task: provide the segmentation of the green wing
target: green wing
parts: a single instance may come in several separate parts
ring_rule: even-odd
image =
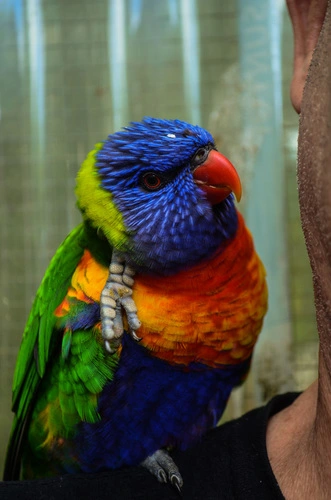
[[[45,373],[47,364],[51,356],[55,343],[52,335],[56,320],[54,312],[65,296],[73,273],[82,256],[87,244],[85,226],[81,224],[71,232],[58,249],[49,266],[38,290],[25,328],[14,375],[13,388],[13,410],[16,414],[7,453],[4,476],[5,480],[19,478],[20,458],[20,450],[33,400],[40,382]]]

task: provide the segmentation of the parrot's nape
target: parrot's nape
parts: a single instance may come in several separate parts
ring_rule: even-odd
[[[13,387],[13,409],[15,416],[7,454],[4,479],[37,478],[66,473],[102,471],[128,465],[142,464],[162,482],[169,481],[180,489],[183,481],[169,451],[174,447],[185,449],[219,421],[233,387],[242,383],[248,373],[254,345],[260,332],[267,305],[267,291],[264,268],[255,251],[251,236],[234,204],[234,197],[241,198],[240,179],[234,167],[216,148],[212,137],[206,130],[181,121],[146,118],[141,122],[131,124],[96,146],[84,162],[78,174],[76,193],[83,221],[64,241],[53,258],[37,293],[24,333],[15,371]]]

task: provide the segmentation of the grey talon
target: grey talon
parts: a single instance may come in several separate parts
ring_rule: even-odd
[[[180,492],[183,485],[183,481],[180,473],[176,465],[171,457],[165,449],[159,449],[145,459],[141,464],[143,466],[151,472],[158,480],[160,482],[164,483],[169,479],[172,485]]]
[[[170,480],[171,484],[177,488],[180,493],[181,491],[181,487],[183,486],[183,482],[182,478],[177,476],[178,475],[173,474],[172,476],[171,474]]]
[[[133,277],[135,273],[134,269],[124,262],[123,257],[114,250],[109,268],[109,275],[106,283],[102,291],[100,301],[100,310],[102,329],[102,336],[104,340],[105,348],[108,352],[113,353],[118,349],[124,332],[123,321],[123,311],[125,312],[128,320],[130,334],[134,340],[138,342],[142,339],[137,336],[135,332],[141,325],[137,315],[137,308],[132,297],[132,289],[134,282]]]
[[[131,335],[134,340],[138,342],[139,342],[143,339],[140,337],[138,337],[134,331],[131,331]]]
[[[161,482],[166,483],[167,481],[167,477],[163,469],[160,469],[158,472],[158,480]]]

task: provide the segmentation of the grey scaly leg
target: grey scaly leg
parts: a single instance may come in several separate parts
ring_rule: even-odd
[[[123,308],[126,314],[131,335],[135,341],[142,340],[134,333],[141,325],[137,315],[137,308],[132,297],[132,289],[134,282],[133,277],[135,273],[132,267],[125,263],[124,258],[114,250],[109,269],[109,275],[105,286],[101,294],[100,305],[102,329],[102,336],[104,340],[105,347],[108,352],[113,353],[118,349],[124,331],[122,315]]]
[[[160,449],[145,459],[141,464],[144,467],[156,477],[160,481],[158,482],[164,483],[168,481],[180,491],[183,484],[183,480],[180,473],[178,468],[168,453],[164,450]]]

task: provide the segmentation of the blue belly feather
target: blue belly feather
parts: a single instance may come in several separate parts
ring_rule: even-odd
[[[238,365],[215,369],[197,363],[188,367],[171,365],[164,361],[154,357],[144,348],[125,334],[120,362],[113,382],[106,385],[100,397],[98,407],[101,418],[99,422],[94,424],[82,423],[78,431],[75,444],[79,466],[84,472],[93,472],[128,465],[137,464],[158,449],[167,446],[175,446],[181,449],[185,449],[196,440],[209,428],[215,426],[223,412],[232,388],[240,383],[249,368],[250,359]]]

